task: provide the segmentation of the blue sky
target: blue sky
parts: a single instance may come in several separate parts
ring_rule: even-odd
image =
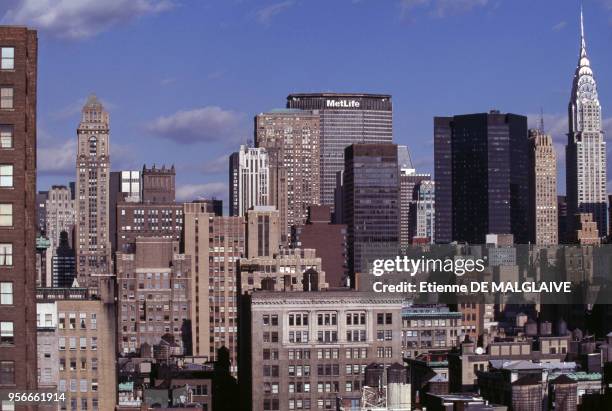
[[[493,108],[528,115],[534,120],[543,107],[547,131],[553,133],[560,159],[560,189],[564,190],[563,163],[567,104],[578,53],[578,1],[570,0],[228,0],[3,0],[0,11],[3,24],[22,23],[39,29],[38,149],[39,189],[73,180],[76,133],[80,107],[89,93],[95,91],[111,112],[111,162],[114,170],[139,168],[144,164],[176,164],[178,195],[183,200],[207,195],[227,199],[227,155],[252,136],[252,117],[259,112],[283,106],[288,93],[326,91],[391,93],[394,99],[394,142],[408,145],[419,171],[432,171],[433,156],[432,131],[433,116],[486,111]],[[607,129],[612,132],[612,0],[584,0],[588,52],[594,68]]]

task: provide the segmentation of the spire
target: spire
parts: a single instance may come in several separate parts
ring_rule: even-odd
[[[580,11],[580,20],[581,40],[581,44],[580,57],[586,57],[587,53],[586,52],[586,44],[584,32],[584,27],[583,8],[583,4],[581,0]]]

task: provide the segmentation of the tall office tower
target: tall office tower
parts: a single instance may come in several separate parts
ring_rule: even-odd
[[[116,205],[115,227],[111,231],[116,235],[116,250],[123,253],[135,253],[135,243],[137,237],[161,237],[180,241],[183,225],[183,205],[175,202],[175,172],[174,167],[150,168],[144,166],[142,172],[142,181],[141,185],[142,195],[140,201],[129,200],[122,194]]]
[[[26,28],[1,26],[0,31],[0,272],[0,327],[1,337],[0,360],[0,384],[14,391],[35,390],[37,385],[36,320],[35,289],[36,285],[36,116],[37,86],[37,32]],[[2,408],[10,406],[2,402]]]
[[[344,215],[347,227],[348,258],[349,272],[352,276],[367,268],[366,260],[379,252],[374,248],[381,247],[396,253],[399,242],[399,171],[397,161],[397,146],[393,144],[354,144],[346,148],[345,153],[344,186]]]
[[[602,128],[601,107],[598,97],[597,86],[587,54],[582,11],[581,9],[580,22],[581,27],[579,61],[574,75],[571,95],[568,108],[569,122],[568,143],[566,147],[566,186],[569,230],[573,232],[574,215],[580,213],[591,213],[598,226],[599,234],[603,238],[607,235],[606,210],[607,181],[606,174],[606,145]]]
[[[73,244],[73,231],[75,223],[75,216],[74,201],[71,196],[70,190],[66,186],[60,185],[54,185],[48,193],[48,197],[46,201],[46,235],[50,242],[53,249],[58,248],[60,241],[60,234],[65,231],[68,235],[68,240],[71,245]]]
[[[246,232],[247,236],[246,251],[246,258],[271,256],[278,252],[281,235],[281,229],[279,221],[279,212],[274,206],[257,206],[247,211],[246,224],[247,222]]]
[[[100,276],[108,276],[112,274],[110,234],[109,229],[109,175],[110,171],[109,120],[109,115],[95,95],[90,95],[82,110],[81,121],[77,129],[78,145],[76,164],[77,177],[76,186],[76,231],[74,245],[77,258],[77,276],[80,286],[96,287]]]
[[[340,287],[345,285],[347,276],[347,243],[346,239],[347,233],[346,225],[332,223],[331,211],[329,206],[320,205],[318,206],[310,206],[308,219],[305,225],[293,227],[292,238],[292,248],[313,249],[316,251],[316,256],[321,258],[321,268],[326,274],[326,279],[331,287]]]
[[[115,410],[117,389],[116,366],[116,322],[114,304],[114,291],[111,280],[100,278],[99,283],[100,292],[96,295],[90,294],[86,288],[79,287],[67,288],[40,288],[36,294],[39,323],[45,331],[41,336],[48,344],[42,347],[45,353],[41,371],[41,380],[46,387],[55,385],[56,391],[65,395],[65,401],[54,405],[55,409],[94,410]]]
[[[416,195],[416,201],[414,205],[415,210],[414,217],[414,224],[415,232],[411,239],[412,243],[435,243],[435,182],[430,180],[423,180],[415,187]]]
[[[400,166],[399,171],[399,182],[400,194],[399,198],[400,216],[399,220],[400,240],[400,245],[404,248],[412,243],[412,239],[416,234],[416,203],[418,199],[418,186],[422,181],[431,180],[431,174],[417,173],[415,169]]]
[[[184,230],[184,254],[191,256],[192,273],[191,300],[192,341],[193,355],[204,359],[215,360],[219,348],[224,346],[230,351],[231,369],[235,375],[237,368],[236,356],[237,352],[237,264],[245,251],[245,225],[243,217],[220,217],[208,212],[206,203],[185,203],[184,208],[185,225]]]
[[[175,201],[175,168],[173,164],[169,169],[162,165],[162,168],[157,168],[154,164],[151,168],[147,168],[144,164],[141,176],[142,176],[142,203],[166,203]]]
[[[504,114],[494,110],[490,112],[449,117],[435,117],[434,122],[434,149],[436,192],[436,243],[448,243],[454,241],[484,244],[486,233],[513,234],[517,244],[526,244],[529,239],[528,230],[529,186],[528,169],[529,149],[526,117],[513,114]]]
[[[76,265],[74,249],[70,245],[68,234],[64,230],[60,234],[60,240],[52,258],[52,283],[53,287],[67,288],[72,286],[76,275]]]
[[[118,253],[116,258],[118,291],[118,352],[122,354],[139,353],[142,345],[146,343],[151,347],[161,344],[162,336],[168,342],[168,334],[172,335],[173,342],[179,349],[181,354],[191,354],[184,350],[191,345],[191,333],[186,331],[189,326],[191,281],[191,257],[179,253],[179,245],[177,241],[159,237],[138,237],[135,244],[135,254]]]
[[[270,181],[269,159],[267,150],[263,148],[254,148],[241,145],[240,150],[230,155],[229,163],[229,199],[230,203],[229,210],[231,216],[237,216],[244,217],[248,209],[255,206],[269,205]]]
[[[287,108],[310,110],[320,115],[320,148],[321,204],[334,206],[334,190],[336,186],[336,173],[344,169],[344,149],[353,143],[392,143],[392,103],[390,95],[372,94],[332,93],[313,93],[311,94],[290,94],[287,98]]]
[[[287,184],[286,191],[286,201],[270,202],[279,209],[282,222],[284,219],[283,238],[288,238],[292,226],[303,224],[307,220],[309,204],[320,204],[320,149],[319,134],[320,130],[319,115],[309,111],[294,109],[272,111],[255,116],[255,146],[266,148],[269,153],[276,152],[270,159],[270,168],[272,180],[276,180],[274,174],[280,171],[286,173]],[[270,192],[272,199],[279,198],[278,194]],[[280,208],[286,204],[286,211]]]
[[[529,173],[530,195],[529,218],[530,240],[537,245],[557,245],[559,241],[558,234],[557,185],[556,152],[550,135],[544,134],[542,130],[536,129],[529,130],[530,156]]]
[[[247,336],[241,345],[240,366],[240,389],[254,411],[310,409],[314,410],[335,409],[338,397],[360,397],[366,367],[374,362],[388,366],[396,362],[402,362],[401,337],[402,320],[401,316],[402,298],[390,295],[383,297],[361,292],[345,291],[295,292],[291,293],[262,291],[243,297],[244,319],[241,323],[241,335]]]

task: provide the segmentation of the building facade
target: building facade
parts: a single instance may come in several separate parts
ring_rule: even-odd
[[[237,284],[237,266],[246,249],[245,225],[243,217],[220,217],[208,212],[207,203],[185,203],[184,208],[185,225],[184,230],[184,242],[185,254],[191,256],[191,314],[193,355],[208,360],[215,360],[217,352],[221,347],[226,347],[230,352],[231,371],[235,374],[237,370],[237,329],[238,325]]]
[[[570,100],[568,107],[569,126],[568,141],[566,148],[566,185],[568,216],[568,223],[573,224],[573,215],[580,213],[591,213],[598,226],[599,235],[604,238],[607,234],[607,182],[606,169],[607,159],[606,144],[602,127],[602,119],[601,108],[598,96],[597,86],[587,53],[582,12],[581,10],[581,27],[579,60],[574,75]],[[573,227],[567,227],[572,231]]]
[[[109,226],[109,192],[110,168],[109,115],[95,95],[90,95],[82,110],[81,121],[77,129],[78,143],[76,165],[77,180],[76,185],[76,222],[75,249],[77,257],[77,274],[80,285],[96,287],[99,277],[112,275],[111,248]]]
[[[400,166],[399,180],[400,184],[400,218],[399,222],[400,238],[400,243],[402,247],[406,247],[412,243],[412,239],[416,234],[416,203],[418,199],[418,187],[421,181],[431,180],[430,174],[417,173],[415,169],[409,168],[403,168]]]
[[[326,274],[326,280],[331,287],[340,287],[345,285],[348,273],[347,256],[347,229],[345,224],[336,224],[332,223],[332,218],[331,211],[329,206],[319,205],[321,206],[311,206],[309,210],[309,217],[305,225],[294,227],[292,235],[292,247],[297,248],[310,249],[314,249],[317,257],[321,257],[321,268]]]
[[[229,160],[229,196],[230,206],[229,210],[231,216],[245,216],[248,209],[254,206],[264,206],[270,204],[270,164],[267,150],[263,148],[253,148],[242,145],[239,151],[232,154]]]
[[[307,218],[309,204],[320,204],[320,130],[319,115],[309,111],[294,109],[278,110],[260,114],[255,117],[255,143],[257,147],[265,148],[269,153],[276,152],[270,162],[271,179],[276,180],[274,173],[285,173],[287,182],[286,193],[286,201],[270,202],[279,209],[283,223],[283,237],[289,238],[292,226],[304,224]],[[272,199],[279,199],[278,193],[270,193]],[[280,209],[286,204],[286,210]]]
[[[415,358],[421,354],[436,351],[441,351],[448,350],[458,345],[461,334],[461,313],[451,311],[445,306],[411,306],[402,308],[401,344],[405,358]]]
[[[74,250],[69,244],[68,235],[64,230],[60,235],[60,242],[52,258],[52,286],[61,288],[66,287],[71,287],[76,277],[76,262]]]
[[[45,232],[47,237],[51,243],[51,248],[54,249],[58,247],[60,242],[60,235],[63,230],[68,234],[68,239],[71,246],[73,245],[73,231],[75,223],[75,214],[74,201],[70,189],[65,186],[54,185],[48,192],[48,197],[46,201],[46,228]]]
[[[381,246],[395,252],[399,244],[399,170],[397,162],[397,147],[393,144],[353,144],[345,149],[345,162],[343,192],[344,196],[344,217],[347,227],[348,260],[349,272],[353,275],[367,268],[366,261],[375,246]]]
[[[190,257],[179,253],[179,243],[170,239],[155,237],[138,237],[135,242],[135,254],[118,253],[116,260],[117,268],[118,298],[118,353],[125,354],[139,352],[141,345],[145,343],[152,347],[160,342],[163,336],[171,335],[174,343],[180,347],[182,353],[185,354],[185,346],[191,346],[190,322],[191,262]]]
[[[486,113],[434,118],[434,149],[436,192],[436,215],[437,221],[436,242],[447,243],[454,241],[483,244],[487,233],[513,234],[517,244],[526,244],[528,240],[528,216],[529,202],[527,117],[504,113],[495,110]]]
[[[558,221],[557,196],[557,178],[556,153],[551,136],[538,129],[529,129],[530,155],[529,176],[530,190],[530,218],[529,222],[530,232],[530,240],[537,245],[549,246],[558,244]]]
[[[37,382],[36,317],[35,289],[36,284],[36,130],[37,72],[37,32],[24,27],[13,27],[1,26],[0,31],[0,225],[0,387],[14,391],[35,390]]]
[[[245,302],[246,316],[245,333],[249,336],[241,356],[241,389],[245,390],[243,394],[252,401],[252,410],[334,409],[337,397],[359,393],[365,379],[365,367],[373,362],[389,365],[401,361],[400,331],[402,299],[349,291],[325,291],[321,292],[299,292],[295,293],[259,292],[247,297]]]
[[[435,243],[435,181],[425,180],[427,181],[421,181],[416,188],[417,192],[417,199],[415,205],[415,233],[411,240],[414,243],[423,243],[427,242],[431,243]]]
[[[245,258],[241,259],[239,264],[240,294],[250,293],[256,290],[283,291],[287,292],[292,291],[319,290],[327,288],[326,274],[321,267],[321,259],[316,256],[315,249],[306,249],[282,248],[273,255]]]
[[[391,96],[380,94],[326,93],[290,94],[287,98],[287,108],[293,109],[312,110],[320,115],[320,174],[321,204],[334,206],[334,190],[336,186],[336,173],[344,169],[344,149],[353,143],[391,143],[393,126]]]
[[[56,385],[58,393],[64,393],[65,401],[59,405],[61,409],[102,411],[114,409],[116,403],[115,330],[114,286],[109,279],[101,279],[99,283],[99,295],[93,297],[86,288],[38,288],[36,298],[40,312],[39,323],[41,327],[39,334],[43,349],[51,351],[48,358],[42,363],[41,380],[48,386]],[[48,374],[57,378],[51,382]],[[49,360],[53,358],[57,361],[54,365]]]

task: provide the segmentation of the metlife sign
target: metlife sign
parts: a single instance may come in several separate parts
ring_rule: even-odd
[[[359,108],[361,104],[359,101],[355,100],[345,100],[347,99],[339,100],[333,100],[327,99],[326,102],[326,108]]]

